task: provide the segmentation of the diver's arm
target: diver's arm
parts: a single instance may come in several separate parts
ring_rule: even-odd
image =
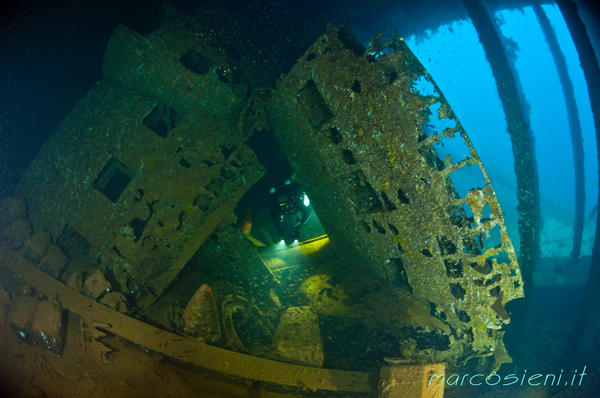
[[[295,226],[300,227],[306,224],[310,218],[311,213],[307,206],[306,206],[300,198],[296,198],[294,202],[295,208],[302,212],[302,218],[298,224]]]

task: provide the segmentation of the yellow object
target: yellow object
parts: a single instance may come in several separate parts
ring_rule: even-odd
[[[275,274],[286,269],[327,261],[335,256],[331,247],[328,245],[329,241],[327,234],[319,237],[305,241],[292,245],[278,245],[270,247],[266,251],[261,251],[260,255],[267,267]]]
[[[261,247],[265,247],[266,245],[259,240],[254,237],[249,233],[244,233],[244,236],[253,243],[254,246]]]

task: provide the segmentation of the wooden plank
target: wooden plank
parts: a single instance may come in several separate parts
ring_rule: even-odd
[[[234,352],[200,343],[152,326],[118,312],[94,301],[46,274],[32,264],[22,258],[18,253],[0,246],[0,264],[12,270],[20,277],[32,285],[41,293],[59,300],[64,308],[86,319],[94,321],[97,326],[146,348],[182,362],[221,373],[227,376],[256,380],[286,387],[311,389],[363,393],[371,393],[368,373],[334,370],[301,366],[268,360]]]

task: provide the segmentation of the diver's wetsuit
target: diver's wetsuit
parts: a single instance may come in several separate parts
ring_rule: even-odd
[[[271,209],[274,224],[280,235],[280,238],[289,243],[299,238],[300,229],[310,219],[310,211],[303,201],[304,192],[302,190],[299,183],[294,182],[284,185],[276,189],[271,195]]]

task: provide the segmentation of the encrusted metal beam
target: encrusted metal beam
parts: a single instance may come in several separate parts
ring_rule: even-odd
[[[497,364],[509,360],[503,349],[501,326],[510,320],[503,306],[507,302],[524,294],[515,251],[509,238],[495,193],[475,149],[444,97],[427,72],[400,38],[394,37],[385,43],[375,39],[369,52],[343,28],[330,27],[308,50],[277,88],[270,103],[269,112],[276,136],[307,192],[316,211],[340,258],[347,264],[412,291],[415,297],[431,307],[433,313],[454,328],[449,349],[442,351],[432,350],[432,360],[464,356],[472,349],[479,355],[496,355]],[[434,132],[429,126],[433,121],[447,123],[450,127]],[[462,156],[447,152],[443,144],[462,147]],[[474,179],[469,189],[463,188],[464,177]]]

